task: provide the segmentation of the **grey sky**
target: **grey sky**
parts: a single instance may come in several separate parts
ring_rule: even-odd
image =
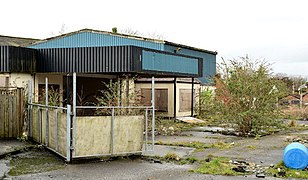
[[[274,72],[308,76],[308,0],[302,0],[189,0],[178,0],[174,1],[160,0],[151,1],[141,0],[116,0],[112,1],[94,0],[81,1],[77,0],[10,0],[1,2],[0,21],[0,35],[40,38],[47,38],[60,31],[62,24],[66,24],[67,32],[88,28],[110,31],[115,26],[121,29],[131,28],[145,34],[150,33],[162,34],[166,40],[219,52],[217,59],[224,57],[225,59],[248,55],[253,58],[265,59],[273,64]]]

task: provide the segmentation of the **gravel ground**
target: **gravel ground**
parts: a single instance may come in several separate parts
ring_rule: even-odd
[[[194,167],[191,165],[178,165],[167,163],[159,164],[138,159],[136,160],[120,160],[109,162],[90,163],[82,164],[75,164],[66,166],[64,169],[59,170],[50,172],[13,177],[13,179],[18,179],[22,180],[27,179],[58,179],[62,180],[67,179],[106,179],[110,180],[127,179],[145,180],[150,179],[175,180],[198,179],[212,180],[216,179],[221,180],[259,179],[254,176],[243,177],[215,176],[211,175],[199,174],[189,172],[189,168],[190,169]],[[265,178],[268,179],[275,179],[273,178]]]
[[[189,170],[196,168],[196,165],[179,165],[171,163],[159,163],[138,158],[134,160],[125,159],[110,161],[102,161],[89,163],[75,164],[71,164],[65,165],[64,162],[60,169],[52,171],[15,176],[9,177],[13,179],[223,179],[257,179],[254,174],[247,177],[239,176],[235,177],[207,175],[189,172]],[[165,142],[188,142],[197,141],[205,143],[218,143],[216,142],[235,143],[231,148],[221,150],[216,148],[209,148],[202,151],[194,152],[192,148],[182,148],[184,147],[175,148],[168,146],[156,146],[156,153],[161,156],[169,152],[179,153],[183,157],[191,156],[199,159],[203,159],[210,155],[228,157],[233,160],[240,160],[265,166],[276,163],[282,160],[283,150],[288,143],[285,139],[290,139],[299,135],[304,135],[308,134],[308,130],[294,133],[280,133],[259,138],[260,139],[250,138],[244,138],[227,135],[229,136],[209,132],[191,131],[183,132],[182,136],[160,136],[156,137],[156,141]],[[0,160],[0,168],[3,169],[8,170],[9,166],[8,159],[4,160]],[[40,153],[32,149],[31,153],[27,152],[18,155],[14,157],[23,156],[27,154]],[[267,177],[264,179],[277,179],[275,178]],[[6,144],[2,144],[7,148]]]

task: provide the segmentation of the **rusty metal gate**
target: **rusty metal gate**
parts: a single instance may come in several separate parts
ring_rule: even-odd
[[[22,88],[8,87],[0,87],[0,138],[2,139],[13,138],[17,138],[21,136],[23,132],[24,118],[23,113],[24,115],[24,93]]]

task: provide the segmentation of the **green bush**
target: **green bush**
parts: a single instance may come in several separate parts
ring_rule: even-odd
[[[230,124],[243,135],[248,133],[257,134],[263,133],[266,131],[280,127],[283,123],[278,118],[281,112],[277,105],[279,98],[284,97],[287,91],[286,85],[283,82],[272,77],[270,66],[266,61],[252,60],[247,57],[243,57],[235,60],[224,61],[220,64],[219,69],[220,74],[216,77],[216,85],[215,98],[211,98],[214,105],[210,106],[211,113],[217,115],[222,122],[226,124]],[[208,98],[207,92],[205,94],[206,98]]]

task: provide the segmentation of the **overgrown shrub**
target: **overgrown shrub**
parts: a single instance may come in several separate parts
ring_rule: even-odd
[[[216,78],[216,85],[215,98],[212,98],[214,105],[211,113],[219,114],[219,118],[223,123],[230,124],[242,134],[247,134],[249,133],[258,134],[263,132],[280,126],[282,123],[278,118],[281,112],[277,107],[278,99],[286,95],[286,88],[285,84],[278,80],[272,78],[270,66],[267,62],[258,60],[252,60],[247,57],[242,57],[242,58],[226,61],[223,60],[219,67],[219,71],[220,75]]]
[[[97,102],[97,106],[119,107],[126,107],[139,106],[141,101],[141,97],[140,92],[134,90],[134,88],[130,86],[126,86],[127,84],[122,83],[119,81],[110,80],[109,83],[101,82],[105,84],[106,89],[102,90],[100,90],[100,95],[96,97]],[[142,109],[124,108],[115,108],[115,115],[133,115],[140,114],[141,110]],[[97,109],[97,114],[104,115],[111,115],[111,111],[110,107],[105,109]],[[130,82],[125,82],[128,83]]]

